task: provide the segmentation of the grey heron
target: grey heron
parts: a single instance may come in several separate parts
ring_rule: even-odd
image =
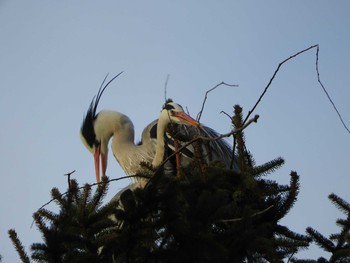
[[[97,182],[100,182],[100,162],[102,167],[102,177],[106,174],[107,163],[108,145],[109,140],[113,137],[111,146],[114,156],[124,171],[129,175],[134,175],[139,174],[145,171],[145,167],[140,163],[150,163],[154,167],[159,166],[163,160],[165,151],[164,134],[169,123],[176,123],[195,126],[199,126],[199,123],[184,112],[182,107],[170,100],[165,104],[160,114],[159,119],[152,122],[142,131],[142,141],[138,144],[134,144],[134,127],[132,121],[124,114],[119,112],[103,110],[98,113],[96,112],[99,101],[105,89],[120,73],[103,86],[105,79],[97,94],[91,102],[82,124],[80,132],[80,136],[83,143],[89,151],[93,154],[94,158],[96,178]]]

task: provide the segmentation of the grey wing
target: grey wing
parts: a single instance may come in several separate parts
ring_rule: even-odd
[[[156,119],[146,126],[143,131],[141,137],[142,138],[141,143],[149,143],[156,144],[157,134],[157,127],[158,119]]]
[[[223,162],[224,166],[228,168],[229,168],[231,164],[233,155],[232,148],[232,146],[227,142],[225,138],[219,138],[221,139],[214,140],[210,140],[208,143],[209,147],[207,147],[211,152],[212,157],[212,161],[216,161],[217,160]],[[217,138],[221,135],[211,128],[206,126],[202,126],[200,129],[201,136],[207,137],[210,138]]]
[[[224,167],[230,168],[232,160],[233,153],[232,152],[232,148],[229,144],[224,138],[215,140],[201,141],[202,154],[206,162],[209,163],[213,161],[220,161],[226,166]],[[186,125],[177,125],[172,133],[176,135],[174,137],[183,142],[187,142],[199,136],[203,137],[212,138],[216,138],[220,135],[215,131],[209,127],[205,126],[201,126],[200,128],[195,127]],[[192,154],[187,154],[188,158],[193,158],[194,153],[194,149],[192,145],[188,145],[185,149]],[[237,164],[235,163],[233,164],[234,170],[237,170]]]

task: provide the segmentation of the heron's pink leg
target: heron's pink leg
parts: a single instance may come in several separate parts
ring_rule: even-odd
[[[176,155],[176,172],[178,177],[180,177],[182,175],[181,172],[181,157],[179,152],[178,151],[180,147],[180,146],[179,142],[175,139],[174,138],[175,153],[176,151],[175,157]]]

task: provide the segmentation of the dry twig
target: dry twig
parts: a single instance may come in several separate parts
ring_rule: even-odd
[[[330,97],[326,89],[322,83],[320,79],[319,69],[318,65],[319,55],[319,46],[317,43],[316,45],[310,46],[310,47],[298,52],[279,63],[275,71],[267,85],[257,101],[253,107],[248,113],[248,114],[243,122],[244,123],[248,120],[250,116],[258,105],[270,86],[277,74],[283,64],[292,59],[303,53],[315,48],[316,48],[316,63],[315,63],[318,82],[322,88],[337,114],[341,122],[346,130],[350,133],[349,129],[344,122],[342,117],[334,103]]]
[[[225,219],[218,221],[221,222],[225,223],[234,222],[241,221],[244,219],[242,218],[235,218],[233,219]],[[273,205],[272,205],[267,208],[261,211],[257,212],[250,216],[253,217],[254,217],[262,214],[268,211],[269,210],[275,206]]]
[[[71,172],[63,175],[66,176],[67,176],[68,184],[68,185],[69,190],[71,186],[70,183],[70,178],[71,174],[72,174],[77,170],[74,170]]]
[[[167,89],[168,83],[170,76],[168,73],[164,86],[164,93],[165,99],[164,97],[165,101],[166,102],[168,98],[167,97]]]
[[[307,51],[316,47],[318,47],[318,45],[314,45],[295,54],[284,60],[280,63],[279,64],[271,78],[264,90],[255,104],[252,109],[252,110],[249,111],[248,114],[243,122],[244,123],[245,123],[258,105],[265,94],[273,81],[279,70],[282,65],[291,59]]]
[[[110,179],[106,181],[103,181],[98,183],[86,184],[90,187],[102,184],[103,183],[109,183],[115,181],[117,181],[125,179],[138,177],[139,179],[140,177],[143,178],[150,179],[150,176],[140,175],[128,175],[130,176],[119,177],[121,178]],[[48,205],[52,202],[58,198],[53,198],[39,208],[37,211],[43,208]],[[61,197],[66,195],[70,192],[68,191],[67,191],[58,196]],[[85,187],[87,186],[85,185],[76,189],[79,190],[86,188]],[[72,174],[74,172],[73,170]]]
[[[323,84],[320,79],[319,69],[318,65],[319,55],[319,47],[317,44],[316,59],[316,66],[317,78],[319,83],[326,95],[328,99],[331,103],[339,118],[345,129],[350,133],[350,131],[349,129],[343,120],[343,119],[337,108],[332,100],[329,95]]]
[[[207,91],[206,90],[205,96],[203,101],[201,110],[200,111],[197,116],[197,121],[199,122],[203,111],[204,109],[205,103],[207,99],[208,93],[214,90],[220,86],[223,85],[231,87],[238,87],[238,85],[234,84],[230,84],[223,82],[222,82],[218,84],[212,88]]]

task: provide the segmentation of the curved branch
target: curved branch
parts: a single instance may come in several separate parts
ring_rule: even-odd
[[[270,86],[277,74],[283,64],[301,54],[312,49],[316,48],[316,63],[315,63],[318,82],[322,88],[328,99],[332,105],[338,116],[342,124],[349,134],[350,130],[345,123],[340,113],[331,98],[323,84],[320,79],[319,66],[318,67],[319,55],[319,46],[317,43],[316,45],[310,46],[310,47],[298,52],[284,60],[278,65],[275,71],[267,85],[257,101],[253,107],[248,113],[248,114],[243,122],[244,123],[248,120],[249,116],[253,113],[255,109],[258,105]]]
[[[203,111],[204,109],[205,103],[207,99],[208,93],[214,90],[220,86],[223,85],[231,87],[238,87],[238,85],[234,84],[230,84],[223,82],[222,82],[218,84],[212,88],[207,91],[206,90],[205,96],[203,101],[201,110],[200,111],[197,116],[197,121],[199,122]]]
[[[257,101],[253,107],[248,113],[248,114],[243,122],[244,123],[245,123],[258,105],[265,94],[273,81],[279,70],[282,65],[291,59],[307,51],[316,47],[318,47],[318,45],[314,45],[297,53],[284,60],[280,63],[279,64],[270,80],[262,93]]]

